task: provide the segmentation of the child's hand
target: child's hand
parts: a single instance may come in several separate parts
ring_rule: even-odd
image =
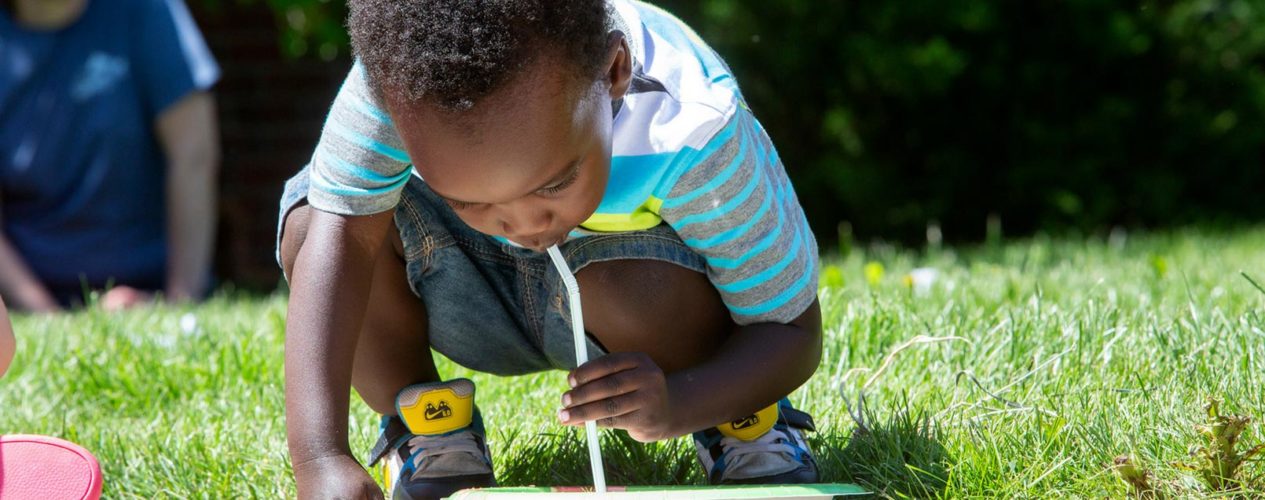
[[[116,286],[105,292],[100,299],[100,304],[103,310],[112,312],[126,310],[150,302],[153,298],[152,294],[127,286]]]
[[[563,409],[559,411],[559,418],[565,425],[579,425],[590,420],[596,420],[599,426],[624,429],[637,441],[648,442],[674,437],[666,377],[662,370],[647,354],[638,352],[624,352],[607,355],[584,364],[570,373],[568,380],[573,389],[562,396]]]
[[[297,485],[299,499],[352,499],[359,500],[364,499],[375,500],[384,498],[381,489],[353,457],[346,455],[334,455],[294,465],[294,473]]]

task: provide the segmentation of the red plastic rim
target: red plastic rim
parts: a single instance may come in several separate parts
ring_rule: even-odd
[[[28,499],[55,500],[95,500],[100,497],[103,479],[99,462],[89,451],[74,443],[54,437],[37,435],[2,435],[0,439],[0,500],[23,500]]]

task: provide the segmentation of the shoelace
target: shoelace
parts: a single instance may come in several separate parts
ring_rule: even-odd
[[[415,436],[406,443],[411,449],[422,448],[420,452],[414,456],[413,461],[414,468],[420,470],[422,459],[452,453],[469,453],[482,458],[484,455],[473,432],[466,431],[444,436]]]
[[[771,429],[763,435],[751,441],[744,441],[740,439],[729,437],[723,437],[720,444],[727,453],[727,461],[731,469],[741,468],[747,455],[758,453],[772,452],[785,454],[793,458],[796,450],[789,444],[790,438],[784,433],[776,429]]]

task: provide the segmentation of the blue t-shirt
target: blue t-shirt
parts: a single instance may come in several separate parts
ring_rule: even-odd
[[[182,0],[88,0],[79,19],[61,29],[40,31],[17,24],[12,13],[0,8],[0,216],[3,232],[36,274],[61,299],[79,295],[85,283],[96,288],[112,283],[161,290],[165,280],[166,258],[165,160],[156,130],[158,115],[189,93],[211,87],[220,73]]]

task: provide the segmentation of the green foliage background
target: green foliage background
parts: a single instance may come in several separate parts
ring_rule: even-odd
[[[1263,158],[1265,133],[1265,2],[1258,0],[1100,1],[1096,0],[943,2],[935,0],[888,2],[797,0],[668,0],[659,3],[692,25],[731,64],[751,105],[774,138],[818,233],[831,234],[837,221],[849,220],[858,235],[920,240],[927,223],[937,220],[950,240],[983,237],[987,215],[999,214],[1008,234],[1045,230],[1097,231],[1114,225],[1155,226],[1201,222],[1222,223],[1265,219]],[[343,8],[336,0],[267,0],[289,30],[284,42],[293,52],[347,50],[338,24]]]

